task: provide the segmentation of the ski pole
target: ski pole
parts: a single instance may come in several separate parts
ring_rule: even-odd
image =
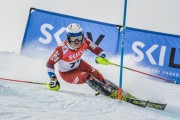
[[[25,83],[36,84],[43,85],[47,85],[47,83],[45,83],[35,82],[27,81],[23,80],[25,81],[21,80],[10,79],[4,78],[0,78],[0,80],[10,81],[17,82]]]
[[[174,82],[171,80],[157,76],[150,74],[140,71],[133,69],[123,66],[123,68],[136,72],[149,76],[163,80],[168,82],[175,83],[175,80]],[[104,65],[112,65],[120,67],[120,65],[110,62],[109,60],[105,58],[97,57],[96,60],[97,63]]]

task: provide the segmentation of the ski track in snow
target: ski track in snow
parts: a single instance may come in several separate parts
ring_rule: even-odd
[[[61,91],[51,91],[46,88],[46,86],[32,84],[13,82],[0,80],[0,120],[37,120],[41,119],[46,120],[89,120],[107,120],[111,119],[132,120],[180,120],[180,102],[180,86],[166,83],[149,80],[143,76],[137,73],[133,73],[129,71],[124,70],[125,74],[124,76],[130,74],[132,75],[124,79],[123,84],[124,89],[132,93],[139,98],[144,99],[148,99],[153,100],[156,102],[165,102],[168,104],[166,109],[163,111],[147,108],[143,108],[124,102],[122,102],[102,96],[95,96],[94,94],[95,92],[86,85],[73,85],[66,83],[59,78],[61,85]],[[0,61],[1,66],[0,69],[0,77],[24,80],[38,82],[48,82],[49,80],[46,72],[45,63],[47,61],[38,60],[34,60],[26,57],[22,57],[16,54],[8,53],[0,53],[1,60]],[[112,78],[112,81],[118,84],[118,80],[119,68],[112,66],[103,66],[92,64],[103,73],[106,78]],[[118,63],[118,59],[116,58],[111,60]],[[67,91],[79,92],[79,94],[71,93]]]

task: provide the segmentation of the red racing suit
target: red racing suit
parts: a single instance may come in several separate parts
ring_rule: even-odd
[[[72,50],[67,40],[66,40],[59,45],[53,52],[47,62],[47,68],[49,76],[55,75],[55,68],[54,66],[57,62],[58,66],[58,70],[60,75],[62,79],[69,83],[76,84],[80,84],[85,83],[85,80],[89,74],[90,74],[100,81],[103,81],[104,79],[104,78],[98,70],[97,70],[83,60],[82,61],[81,57],[86,50],[88,49],[95,54],[99,56],[100,55],[105,52],[103,50],[87,38],[84,38],[84,42],[82,44],[78,49],[74,50]]]

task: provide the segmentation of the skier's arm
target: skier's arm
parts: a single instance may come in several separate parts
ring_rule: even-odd
[[[105,51],[94,43],[88,39],[85,38],[85,42],[86,41],[88,45],[88,49],[99,57],[101,57],[105,58],[106,56]]]
[[[53,52],[48,60],[46,65],[47,67],[47,71],[50,78],[50,82],[48,86],[49,89],[52,90],[58,91],[60,88],[60,83],[59,83],[55,74],[55,70],[54,65],[61,59],[63,54],[62,53],[62,48],[61,47],[57,47]]]
[[[55,77],[56,77],[55,72],[54,64],[55,65],[61,58],[62,60],[62,48],[61,47],[57,47],[53,52],[48,60],[46,65],[48,74],[50,78]]]

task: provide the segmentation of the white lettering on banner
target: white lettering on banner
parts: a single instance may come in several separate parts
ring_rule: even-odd
[[[40,29],[40,30],[42,33],[43,34],[46,36],[46,39],[44,39],[41,37],[40,36],[39,41],[45,44],[49,44],[51,42],[52,38],[51,34],[47,31],[46,32],[46,28],[50,29],[51,31],[54,27],[50,24],[43,24]]]
[[[162,72],[158,69],[151,69],[151,72],[156,74],[160,74]]]
[[[73,60],[71,59],[76,58],[80,56],[84,53],[84,49],[82,50],[81,50],[76,53],[69,56],[69,60]]]
[[[134,42],[132,45],[132,48],[134,52],[138,54],[138,57],[134,58],[135,61],[139,62],[143,60],[144,59],[144,55],[142,51],[137,48],[137,46],[140,46],[142,49],[145,45],[145,44],[141,42],[137,41],[138,42]]]
[[[159,47],[158,45],[154,45],[146,51],[146,54],[149,59],[150,63],[156,65],[157,65],[157,64],[154,59],[152,55],[152,53],[155,49]]]
[[[133,58],[135,61],[140,62],[144,59],[144,55],[143,51],[141,51],[138,47],[144,48],[145,46],[145,44],[139,41],[137,41],[132,44],[132,49],[138,56]],[[152,54],[159,46],[160,45],[155,45],[157,44],[153,45],[146,51],[145,50],[146,55],[149,60],[151,64],[156,65],[157,65],[157,64]],[[163,66],[164,64],[165,54],[166,50],[166,46],[161,46],[160,52],[159,55],[159,61],[158,65],[160,66]]]
[[[60,36],[66,29],[67,28],[63,27],[57,31],[54,35],[55,38],[58,44],[59,45],[62,41],[60,38]]]
[[[52,41],[52,37],[51,33],[48,32],[47,29],[51,30],[55,29],[53,28],[55,27],[50,24],[46,23],[41,26],[40,30],[42,33],[46,38],[47,39],[45,39],[41,37],[39,37],[39,40],[41,43],[48,44]],[[62,40],[61,41],[60,36],[64,31],[65,33],[66,28],[64,27],[61,28],[56,32],[54,34],[55,39],[58,45],[59,45]]]
[[[164,62],[165,57],[164,59],[165,55],[166,47],[165,46],[161,46],[161,50],[159,60],[159,65],[162,66],[163,66]]]
[[[179,73],[177,73],[169,71],[163,71],[163,74],[170,76],[177,77],[179,77]]]

